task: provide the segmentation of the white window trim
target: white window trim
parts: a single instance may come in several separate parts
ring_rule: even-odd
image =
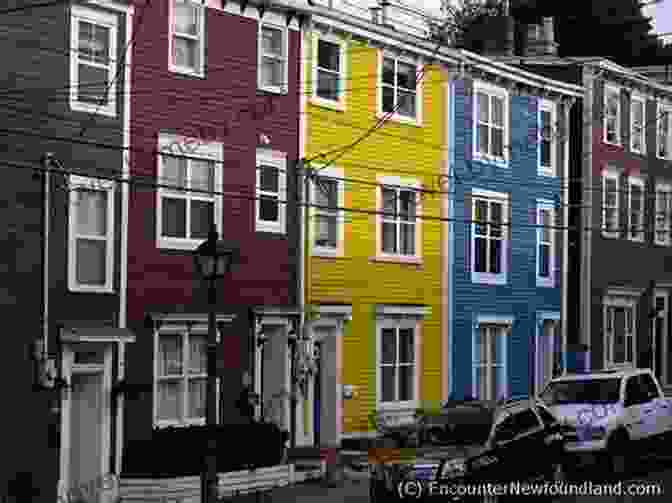
[[[668,160],[672,159],[672,104],[664,103],[659,101],[657,104],[656,123],[656,158],[661,159]],[[659,154],[660,140],[659,130],[663,112],[668,112],[668,127],[667,150],[667,156],[662,158]]]
[[[118,15],[76,5],[72,5],[70,19],[70,106],[72,110],[89,113],[95,113],[111,117],[116,117],[116,101],[117,87],[115,70],[117,61]],[[107,27],[110,31],[109,50],[110,61],[108,75],[108,102],[106,106],[82,102],[77,99],[77,92],[79,83],[78,70],[78,20],[83,20],[97,25]]]
[[[310,223],[310,241],[312,248],[312,253],[314,256],[331,257],[344,257],[345,233],[345,215],[343,209],[337,210],[337,248],[322,247],[315,244],[315,238],[317,235],[316,216],[319,209],[313,206],[310,210],[311,214]],[[345,193],[344,172],[342,168],[332,166],[324,168],[318,166],[317,169],[320,175],[329,178],[334,179],[337,185],[337,203],[340,209],[345,207]],[[311,201],[315,204],[317,200],[316,195],[319,189],[315,183],[311,181]]]
[[[153,364],[152,387],[152,421],[153,427],[159,429],[167,427],[185,427],[195,425],[206,425],[206,418],[191,419],[187,418],[186,413],[188,406],[188,401],[183,399],[183,412],[185,420],[184,422],[169,420],[158,420],[158,373],[159,337],[162,335],[179,335],[182,339],[183,358],[188,344],[189,335],[208,336],[207,329],[196,328],[185,325],[175,325],[167,324],[159,329],[154,331],[153,338]],[[218,378],[217,383],[217,404],[216,409],[217,423],[219,423],[220,409],[220,381]],[[217,329],[217,343],[221,342],[221,333]],[[184,358],[184,365],[189,364]],[[183,337],[186,333],[187,337]],[[187,374],[183,372],[183,376]],[[187,380],[184,376],[183,380]],[[184,394],[188,396],[188,392]]]
[[[538,174],[542,176],[556,177],[557,155],[557,130],[556,126],[557,120],[557,108],[556,103],[546,100],[541,100],[539,108],[538,119]],[[551,166],[542,166],[541,161],[541,148],[543,137],[542,111],[550,112],[551,128],[550,155]]]
[[[637,317],[637,298],[605,296],[603,304],[603,331],[605,335],[604,339],[604,360],[606,368],[618,368],[622,367],[627,368],[632,366],[634,362],[614,363],[613,359],[614,347],[614,339],[613,332],[610,336],[607,329],[608,325],[607,320],[608,312],[608,308],[622,307],[631,309],[632,317],[631,324],[632,330],[629,336],[626,334],[626,344],[629,337],[632,345],[632,357],[635,361],[637,357],[637,339],[636,335]]]
[[[604,143],[617,146],[622,146],[621,129],[621,114],[622,116],[620,93],[622,88],[609,84],[604,86],[603,111],[603,118],[602,122],[603,130],[603,139]],[[617,104],[618,104],[616,120],[616,142],[609,142],[607,139],[607,111],[608,95],[615,92],[618,96]]]
[[[278,94],[288,94],[288,77],[289,55],[289,41],[288,43],[289,33],[287,27],[279,24],[268,22],[258,22],[257,50],[257,83],[258,89],[267,92]],[[262,31],[263,27],[268,27],[282,31],[283,37],[284,65],[283,66],[283,84],[280,86],[266,86],[262,84],[262,74],[261,69],[263,60],[262,35]]]
[[[401,319],[387,318],[383,317],[376,320],[376,409],[384,411],[398,411],[418,408],[420,401],[419,397],[420,387],[420,376],[422,372],[421,343],[421,323],[419,319]],[[409,401],[382,402],[382,374],[381,369],[382,347],[382,328],[412,328],[414,331],[414,355],[415,359],[414,366],[414,399]]]
[[[644,242],[646,231],[646,201],[647,199],[645,189],[646,191],[645,183],[642,178],[630,176],[628,180],[628,239],[635,242]],[[634,237],[632,228],[633,224],[632,217],[632,192],[631,187],[635,185],[640,187],[642,195],[641,200],[642,228],[641,237],[638,238]]]
[[[630,108],[630,151],[636,153],[645,155],[647,151],[646,146],[646,132],[647,128],[646,107],[647,102],[645,97],[634,93],[631,95]],[[638,150],[633,147],[633,139],[635,138],[634,125],[635,125],[634,120],[633,107],[635,103],[640,103],[642,106],[642,130],[641,137],[642,135],[641,150]]]
[[[656,245],[669,246],[672,242],[672,237],[670,233],[672,230],[672,216],[669,215],[665,216],[666,222],[664,229],[665,231],[665,239],[661,241],[658,238],[658,232],[655,232],[656,231],[660,230],[658,224],[658,208],[657,210],[658,202],[658,194],[661,192],[666,194],[668,206],[670,203],[670,198],[672,198],[672,184],[661,183],[657,184],[656,183],[655,194],[656,199],[654,203],[655,213],[654,217],[654,242]]]
[[[621,230],[620,213],[621,210],[620,205],[620,174],[617,172],[609,170],[603,170],[602,175],[602,221],[601,225],[602,229],[602,236],[608,238],[619,238]],[[607,231],[606,210],[606,180],[616,180],[616,213],[618,220],[618,225],[617,230],[611,232]]]
[[[161,158],[161,152],[198,159],[203,159],[215,162],[214,187],[214,220],[217,231],[222,234],[223,182],[223,144],[212,142],[208,143],[198,139],[164,133],[160,133],[158,138],[157,173],[157,178],[160,185],[163,177]],[[156,191],[156,233],[157,247],[161,249],[169,249],[187,251],[192,251],[202,244],[203,239],[178,238],[162,236],[162,196],[165,189],[159,186]],[[192,193],[187,192],[187,196]]]
[[[475,201],[478,199],[484,199],[488,201],[495,200],[502,203],[502,231],[503,235],[502,244],[501,272],[497,274],[477,272],[474,270],[475,266],[475,223],[471,223],[470,244],[470,270],[472,283],[476,283],[492,285],[507,285],[509,264],[508,263],[508,250],[510,239],[509,215],[510,209],[510,199],[508,194],[479,189],[472,189],[471,200],[471,210],[472,220],[475,220]]]
[[[482,325],[487,325],[491,326],[496,325],[502,333],[498,336],[505,337],[505,342],[503,345],[502,364],[504,379],[502,386],[504,390],[504,396],[508,397],[509,393],[509,385],[508,380],[509,376],[508,365],[508,338],[511,332],[513,321],[511,318],[504,317],[500,319],[496,316],[489,320],[487,316],[481,320],[480,316],[474,324],[471,343],[472,351],[471,376],[471,385],[472,397],[478,397],[477,380],[477,369],[480,364],[477,359],[477,346],[476,342],[478,337],[480,337],[480,330]],[[487,355],[492,354],[488,347]]]
[[[175,35],[174,18],[174,8],[175,0],[169,0],[169,21],[168,54],[169,70],[173,72],[201,78],[205,78],[205,38],[206,34],[205,25],[205,19],[207,12],[207,5],[197,0],[186,0],[198,8],[199,13],[198,20],[199,24],[198,29],[199,51],[199,68],[195,70],[191,68],[177,65],[173,62],[174,40]]]
[[[475,160],[490,162],[507,166],[510,158],[509,146],[510,148],[510,105],[509,93],[507,89],[490,84],[483,81],[474,80],[472,96],[473,98],[472,111],[473,115],[472,128],[472,153]],[[478,136],[478,100],[477,95],[480,92],[503,99],[503,118],[504,122],[503,143],[503,157],[496,157],[489,154],[484,154],[479,152]]]
[[[423,111],[422,107],[423,101],[423,81],[419,80],[423,67],[422,63],[415,60],[379,50],[377,56],[378,71],[377,80],[377,97],[376,118],[380,119],[386,116],[389,120],[403,124],[421,127],[423,123]],[[407,63],[414,66],[416,70],[416,101],[415,106],[416,114],[415,118],[408,117],[397,113],[390,114],[382,110],[382,92],[383,86],[382,82],[383,70],[383,58],[388,58],[393,59],[397,62]],[[395,85],[395,100],[396,98],[396,83]],[[396,71],[396,62],[395,64],[395,73]]]
[[[543,232],[543,228],[537,226],[536,251],[536,281],[537,287],[555,287],[556,265],[556,229],[551,227],[550,232],[549,273],[551,277],[545,278],[539,275],[540,256],[539,251],[539,246],[541,243],[541,237]],[[551,215],[551,224],[555,227],[555,222],[556,210],[553,202],[546,200],[537,200],[536,217],[536,224],[541,226],[542,222],[541,215],[542,210],[550,211]]]
[[[333,35],[327,34],[313,34],[312,43],[312,56],[313,60],[312,71],[312,86],[311,103],[315,105],[339,111],[346,111],[347,64],[347,50],[348,42]],[[318,47],[320,39],[321,40],[338,45],[339,49],[339,77],[338,81],[339,89],[339,95],[336,101],[323,98],[317,95],[318,79]]]
[[[410,263],[415,264],[421,264],[423,255],[422,246],[423,241],[422,236],[422,211],[423,209],[421,193],[422,184],[419,180],[394,176],[377,176],[378,187],[376,189],[376,247],[374,260],[388,262]],[[402,190],[407,189],[416,191],[416,211],[415,234],[415,255],[411,256],[396,254],[386,253],[382,251],[383,239],[382,235],[383,221],[383,206],[382,189],[387,186],[391,189]]]
[[[68,228],[68,290],[74,292],[107,293],[114,293],[114,248],[115,244],[114,233],[115,185],[114,181],[71,175],[69,179],[70,188],[69,195]],[[76,188],[104,191],[107,193],[107,233],[105,237],[106,245],[106,280],[104,285],[82,285],[77,283],[76,274],[76,211],[74,207],[76,203]]]
[[[255,228],[256,232],[265,232],[281,234],[286,234],[287,185],[287,161],[285,153],[266,149],[258,149],[256,156],[256,186],[255,209]],[[261,165],[273,167],[278,170],[278,222],[269,222],[260,220],[260,200],[262,193],[260,189],[261,179]]]

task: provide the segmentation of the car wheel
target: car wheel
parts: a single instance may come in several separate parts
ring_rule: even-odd
[[[626,433],[622,432],[617,432],[613,438],[609,440],[607,456],[608,466],[611,473],[615,475],[622,475],[626,473],[628,466],[628,459],[627,461],[629,439]]]

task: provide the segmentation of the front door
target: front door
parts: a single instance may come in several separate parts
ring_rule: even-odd
[[[322,383],[322,360],[321,356],[322,350],[322,344],[316,342],[314,347],[316,362],[316,373],[314,377],[313,414],[314,428],[313,426],[314,436],[314,445],[320,445],[320,422],[322,410],[321,407]]]
[[[560,351],[556,344],[558,343],[556,335],[558,322],[554,320],[544,320],[537,340],[536,351],[536,372],[535,393],[540,394],[546,384],[554,375],[556,363],[556,354]]]
[[[665,356],[667,353],[667,341],[666,337],[667,331],[667,323],[668,307],[667,296],[658,292],[655,297],[655,302],[654,306],[656,314],[653,320],[651,345],[652,353],[652,369],[661,384],[662,385],[667,384],[666,379],[666,373],[667,362]]]

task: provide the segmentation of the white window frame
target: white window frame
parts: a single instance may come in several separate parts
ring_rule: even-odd
[[[398,318],[394,317],[386,317],[378,318],[376,322],[376,409],[385,411],[388,410],[405,410],[417,408],[420,402],[419,396],[420,390],[420,376],[422,372],[421,343],[421,324],[420,320],[403,316]],[[382,366],[381,362],[382,358],[382,330],[385,328],[395,328],[398,339],[398,329],[413,329],[414,339],[414,399],[407,401],[402,401],[382,402]],[[398,396],[399,372],[396,373],[395,395]],[[397,343],[397,358],[398,360],[399,346]]]
[[[310,209],[311,215],[311,230],[310,234],[311,238],[312,253],[316,256],[333,257],[333,256],[340,257],[344,256],[345,235],[344,231],[345,227],[345,217],[343,208],[345,207],[345,193],[344,172],[342,168],[331,166],[324,168],[317,167],[319,175],[332,180],[336,183],[337,193],[337,202],[339,209],[335,210],[337,222],[337,244],[336,248],[318,246],[315,242],[317,235],[317,229],[316,216],[322,212],[327,212],[314,206]],[[316,205],[317,197],[317,191],[320,190],[316,183],[311,181],[311,201]]]
[[[612,297],[608,296],[604,298],[603,309],[604,355],[605,367],[609,368],[620,367],[630,367],[636,364],[637,350],[636,332],[637,320],[637,299],[626,297]],[[625,333],[626,344],[630,343],[632,348],[632,358],[636,361],[630,362],[626,361],[621,363],[615,363],[613,359],[615,342],[613,330],[613,320],[609,320],[612,312],[609,308],[626,308],[626,313],[630,310],[630,332]],[[628,327],[627,314],[626,315],[626,331]]]
[[[115,237],[114,233],[115,186],[115,182],[111,181],[74,175],[70,175],[69,180],[70,187],[69,196],[68,227],[68,290],[74,292],[107,293],[114,293],[114,257]],[[104,285],[94,285],[78,284],[77,275],[76,241],[78,237],[76,230],[77,222],[77,214],[75,206],[77,202],[77,192],[79,188],[106,192],[107,196],[106,218],[106,228],[107,232],[104,238],[95,237],[106,241],[106,279]],[[87,240],[92,237],[86,236]]]
[[[637,153],[642,155],[646,154],[646,126],[647,122],[646,117],[646,106],[647,102],[645,97],[634,93],[631,95],[630,106],[630,148],[631,152]],[[633,109],[638,102],[642,107],[642,124],[638,126],[641,128],[641,150],[634,149],[634,139],[636,136],[636,130],[637,126],[634,119],[635,115]]]
[[[543,232],[544,228],[537,226],[536,252],[536,282],[538,287],[555,287],[556,249],[556,237],[555,220],[556,212],[554,202],[546,200],[538,200],[536,211],[536,224],[539,226],[543,225],[542,212],[546,211],[550,212],[551,225],[553,226],[550,230],[550,242],[546,243],[542,243]],[[550,247],[549,254],[549,277],[544,277],[540,276],[540,270],[541,258],[539,248],[541,244],[545,244]]]
[[[668,160],[672,159],[672,104],[658,102],[657,106],[656,123],[656,158]],[[668,130],[667,132],[666,153],[665,157],[660,155],[660,150],[661,136],[660,132],[662,123],[662,114],[666,112],[667,114]]]
[[[339,111],[345,111],[346,107],[347,59],[347,41],[340,39],[334,35],[324,34],[315,34],[312,39],[313,43],[313,48],[312,55],[314,63],[312,66],[312,90],[311,103],[316,105],[321,106]],[[320,40],[339,46],[339,60],[338,83],[339,88],[338,97],[336,101],[321,97],[317,95],[318,83],[318,56],[319,52],[318,50]]]
[[[386,117],[390,120],[404,124],[418,126],[422,126],[423,120],[423,112],[422,108],[423,100],[423,88],[422,81],[418,79],[424,66],[419,62],[410,58],[404,57],[387,52],[379,49],[378,54],[377,98],[377,103],[376,116],[378,119]],[[415,108],[416,113],[414,117],[407,116],[399,114],[397,109],[398,103],[398,87],[396,81],[397,67],[400,62],[414,66],[416,71]],[[395,83],[394,87],[395,95],[394,107],[395,111],[393,114],[383,111],[383,63],[385,58],[394,60],[395,64]]]
[[[655,195],[655,209],[654,224],[655,228],[654,237],[654,242],[656,245],[669,246],[672,244],[672,238],[671,234],[672,230],[672,184],[661,183],[656,184]],[[662,193],[665,198],[664,200],[666,208],[662,211],[666,212],[663,217],[663,226],[661,230],[659,222],[659,198]],[[658,232],[662,230],[665,233],[663,241],[658,238]]]
[[[199,13],[198,18],[198,35],[195,37],[185,34],[177,34],[175,31],[175,4],[176,0],[169,0],[169,49],[168,58],[170,71],[177,73],[198,77],[205,78],[205,40],[206,34],[205,23],[205,19],[207,12],[207,6],[200,1],[196,0],[184,0],[188,3],[192,3]],[[178,65],[174,62],[174,41],[175,37],[180,37],[198,41],[198,52],[199,64],[197,69]]]
[[[255,230],[258,232],[265,232],[281,234],[286,234],[287,192],[287,161],[286,154],[282,152],[265,149],[258,149],[256,156],[256,186],[255,209]],[[260,220],[261,196],[277,197],[278,205],[278,222],[272,222]],[[265,192],[261,190],[261,166],[273,167],[277,169],[278,177],[278,193]]]
[[[510,156],[509,148],[510,146],[510,102],[508,90],[482,81],[475,80],[473,83],[473,121],[472,126],[473,136],[472,141],[473,149],[473,158],[477,160],[506,164],[508,163]],[[483,93],[489,96],[491,102],[493,97],[503,100],[503,149],[502,156],[495,156],[491,154],[491,141],[487,153],[481,153],[478,138],[478,127],[479,123],[478,106],[478,93]],[[491,127],[491,123],[487,123]]]
[[[508,366],[508,341],[513,323],[511,319],[496,317],[480,317],[474,325],[471,344],[472,344],[471,384],[472,396],[479,399],[478,394],[477,377],[478,369],[482,367],[499,368],[503,369],[503,378],[502,387],[504,391],[504,396],[508,396],[509,390],[508,375],[509,371]],[[477,340],[480,336],[480,331],[482,327],[487,327],[491,330],[497,330],[500,332],[497,336],[504,338],[501,364],[496,364],[491,362],[485,363],[480,362],[477,352]],[[489,357],[491,354],[492,335],[485,338],[487,347],[486,353]],[[488,390],[491,394],[493,390]],[[484,396],[483,400],[487,399]],[[493,398],[498,399],[498,397]]]
[[[608,238],[619,238],[621,230],[620,211],[621,211],[620,204],[621,189],[620,176],[618,172],[607,170],[602,171],[602,231],[602,236]],[[614,231],[607,231],[606,208],[607,180],[615,180],[616,184],[616,202],[615,211],[617,218],[617,229]]]
[[[644,242],[646,231],[646,189],[644,180],[642,178],[630,176],[628,180],[628,239],[637,242]],[[633,223],[632,202],[632,186],[638,186],[641,190],[641,196],[640,200],[641,208],[640,212],[641,214],[641,235],[639,238],[634,234],[633,229],[634,221]]]
[[[166,237],[162,236],[162,198],[164,194],[170,197],[189,199],[201,199],[214,200],[214,220],[217,231],[221,234],[222,230],[223,186],[223,145],[215,142],[205,142],[199,139],[164,133],[160,133],[158,140],[157,171],[157,179],[160,186],[156,189],[156,233],[157,247],[161,249],[170,249],[188,251],[193,251],[205,240],[201,239]],[[188,192],[181,196],[176,196],[174,190],[163,188],[163,169],[161,159],[162,152],[176,156],[182,156],[194,159],[214,161],[214,192],[212,197],[208,197],[204,194]],[[189,214],[187,217],[186,224],[188,233],[190,226]],[[190,179],[188,170],[187,178]]]
[[[548,176],[552,177],[556,176],[557,156],[557,130],[556,126],[557,120],[557,108],[556,103],[546,100],[540,100],[538,119],[538,172],[540,176]],[[549,112],[551,124],[550,151],[550,166],[542,166],[542,159],[543,127],[542,116],[542,112]]]
[[[115,71],[117,60],[118,16],[114,14],[72,4],[70,11],[70,42],[71,46],[70,55],[70,108],[75,111],[98,114],[111,117],[116,117],[116,101],[117,87]],[[109,48],[108,82],[107,86],[108,96],[108,104],[104,106],[78,101],[78,95],[79,78],[78,73],[79,56],[78,58],[79,40],[79,21],[85,21],[92,24],[108,28],[110,33]],[[102,65],[96,64],[92,66],[102,69]]]
[[[478,189],[472,189],[471,200],[471,218],[474,222],[471,223],[470,241],[470,270],[472,283],[488,284],[493,285],[503,285],[507,283],[509,266],[508,261],[508,250],[510,239],[509,215],[510,209],[510,198],[508,194]],[[502,255],[500,260],[501,268],[501,273],[475,272],[475,261],[476,244],[475,233],[476,228],[475,217],[475,205],[477,200],[483,200],[489,202],[498,202],[502,204],[502,232],[501,245]],[[492,241],[488,236],[488,242]]]
[[[188,383],[189,379],[188,368],[188,359],[189,335],[201,336],[208,337],[207,328],[196,328],[185,325],[176,325],[168,324],[153,332],[153,340],[152,411],[152,422],[154,428],[163,428],[171,426],[185,427],[195,425],[206,425],[206,417],[200,418],[187,418],[188,404]],[[178,421],[158,419],[158,386],[159,378],[158,374],[159,366],[159,338],[163,336],[180,336],[182,340],[183,371],[181,378],[183,382],[182,421]],[[217,383],[216,419],[219,424],[220,408],[220,382],[218,378]],[[221,342],[221,333],[217,329],[217,344]],[[206,373],[192,376],[193,377],[207,377],[207,368]],[[168,381],[176,378],[167,378]],[[206,356],[207,354],[207,342],[206,344]]]
[[[277,94],[288,94],[288,77],[289,55],[289,32],[287,27],[280,24],[265,22],[258,22],[257,50],[257,81],[258,89],[264,91]],[[283,83],[279,86],[264,85],[262,81],[262,74],[261,70],[264,56],[263,49],[263,41],[262,32],[265,27],[281,31],[283,36]]]
[[[418,264],[422,262],[423,253],[422,248],[423,241],[422,234],[422,210],[423,210],[421,190],[422,186],[419,180],[405,178],[394,176],[377,176],[378,187],[376,189],[376,249],[375,260],[384,261],[410,263]],[[416,195],[415,246],[415,255],[404,255],[397,253],[388,253],[383,251],[383,221],[390,218],[382,214],[384,212],[382,190],[383,188],[397,191],[397,195],[400,191],[414,191]],[[401,239],[399,231],[401,225],[399,220],[394,220],[397,225],[397,240]]]
[[[604,86],[603,115],[603,139],[604,143],[612,145],[621,146],[622,142],[621,133],[621,117],[622,113],[621,106],[621,100],[620,95],[621,91],[620,87],[608,84]],[[609,119],[608,110],[608,99],[610,95],[616,93],[618,100],[617,99],[618,108],[617,106],[616,123],[616,141],[612,142],[607,140],[607,124]]]

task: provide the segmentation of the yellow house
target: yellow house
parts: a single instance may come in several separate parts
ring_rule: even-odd
[[[445,259],[448,227],[445,221],[447,197],[438,193],[447,165],[446,135],[447,85],[443,69],[427,64],[434,45],[369,20],[360,22],[326,9],[313,17],[312,27],[304,33],[303,156],[312,170],[305,268],[305,301],[311,311],[309,326],[320,355],[319,371],[300,405],[297,445],[338,444],[344,439],[370,436],[376,432],[370,418],[375,411],[383,411],[390,421],[405,421],[425,402],[437,402],[447,397],[447,365]],[[384,126],[356,142],[387,116]]]

